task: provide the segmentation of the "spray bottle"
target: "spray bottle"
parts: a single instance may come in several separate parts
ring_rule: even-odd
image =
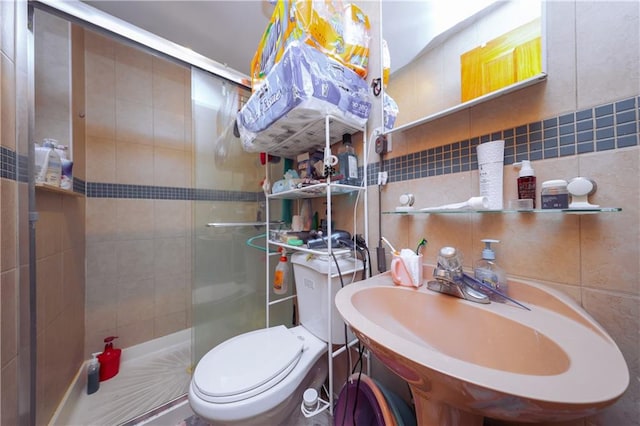
[[[279,261],[276,267],[274,275],[273,288],[274,293],[279,295],[286,294],[288,287],[288,275],[289,267],[287,259],[286,252],[283,250]]]
[[[505,271],[495,262],[496,255],[491,247],[491,243],[499,243],[499,240],[489,239],[483,239],[482,242],[485,243],[485,247],[482,253],[482,258],[477,261],[474,267],[474,276],[477,280],[482,281],[504,294],[508,294],[507,287],[507,283]],[[499,302],[504,302],[505,299],[493,293],[489,294],[490,299]]]
[[[92,358],[88,364],[87,373],[87,394],[90,395],[96,392],[99,388],[100,384],[100,380],[99,375],[100,365],[97,357],[100,353],[92,353]]]

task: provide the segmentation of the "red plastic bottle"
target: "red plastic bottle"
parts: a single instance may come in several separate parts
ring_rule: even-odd
[[[117,348],[113,349],[113,340],[119,336],[109,336],[104,339],[105,344],[104,351],[97,357],[100,363],[100,369],[99,371],[100,381],[108,380],[118,374],[119,370],[121,353],[121,349]]]

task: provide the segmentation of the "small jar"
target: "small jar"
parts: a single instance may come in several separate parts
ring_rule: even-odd
[[[567,189],[567,181],[559,179],[560,180],[550,180],[542,183],[541,192],[541,209],[567,209],[569,205],[569,193]]]

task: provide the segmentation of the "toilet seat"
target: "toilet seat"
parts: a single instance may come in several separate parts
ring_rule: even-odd
[[[199,361],[193,376],[194,390],[202,400],[214,403],[230,403],[250,398],[270,388],[287,376],[296,365],[302,354],[304,341],[292,333],[283,325],[242,334],[224,342],[210,351]]]

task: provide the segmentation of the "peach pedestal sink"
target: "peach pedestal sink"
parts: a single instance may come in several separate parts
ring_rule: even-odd
[[[412,390],[419,425],[482,425],[483,417],[524,422],[563,421],[589,416],[615,402],[627,388],[629,381],[627,365],[616,344],[601,326],[570,298],[543,285],[524,281],[509,280],[509,295],[530,307],[531,311],[509,304],[498,303],[480,304],[427,290],[425,285],[418,289],[393,286],[390,274],[386,273],[344,287],[336,295],[336,306],[342,317],[365,346],[383,363],[407,382]]]

